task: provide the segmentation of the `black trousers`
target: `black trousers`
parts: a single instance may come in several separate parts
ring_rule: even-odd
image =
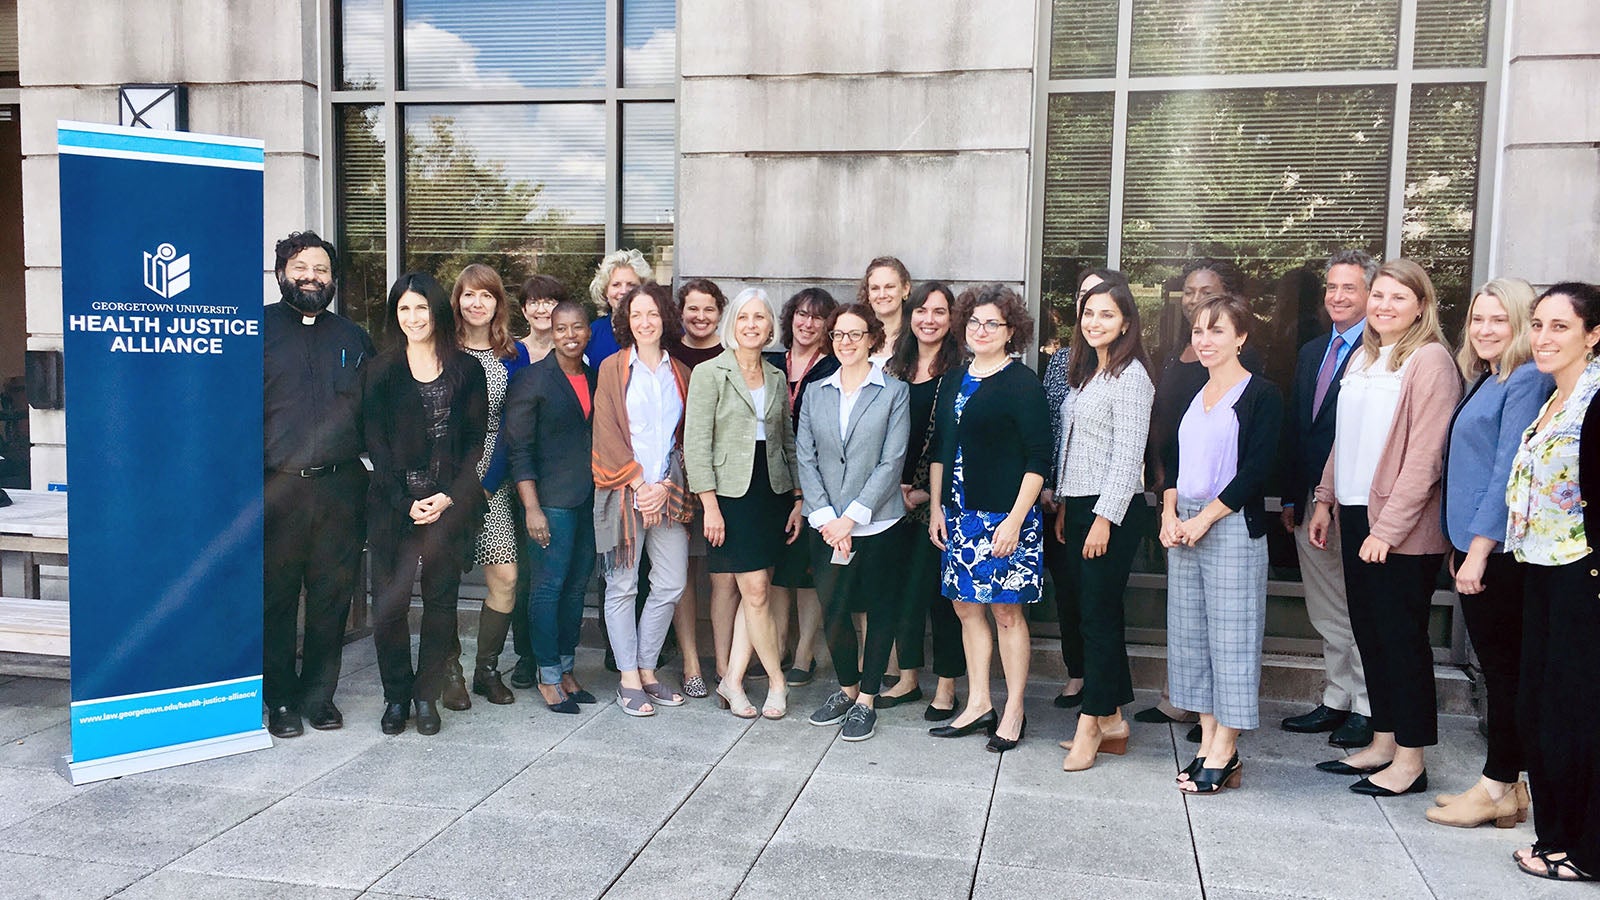
[[[1083,676],[1085,683],[1081,713],[1107,717],[1134,699],[1125,639],[1124,598],[1133,558],[1143,533],[1142,523],[1149,510],[1141,495],[1132,498],[1122,524],[1111,526],[1106,553],[1092,559],[1084,559],[1081,551],[1096,517],[1093,508],[1099,496],[1057,498],[1065,507],[1062,578],[1057,582],[1058,597],[1063,589],[1076,595],[1080,616],[1080,631],[1083,649]]]
[[[365,497],[369,475],[360,463],[353,460],[332,473],[311,479],[278,472],[265,473],[264,549],[263,699],[268,708],[305,706],[332,700],[340,674],[343,637],[350,605],[358,587],[361,553],[365,535]],[[305,593],[305,621],[302,660],[297,673],[296,662],[297,622],[302,588]]]
[[[1364,666],[1371,707],[1371,724],[1375,732],[1391,732],[1400,746],[1412,749],[1437,744],[1437,698],[1428,628],[1433,594],[1444,554],[1409,555],[1390,552],[1383,564],[1361,562],[1358,553],[1370,532],[1367,506],[1342,506],[1338,508],[1344,578],[1352,629]]]
[[[1523,597],[1527,566],[1517,562],[1509,552],[1489,555],[1483,579],[1484,590],[1477,594],[1459,595],[1466,627],[1483,673],[1486,692],[1488,752],[1482,775],[1501,783],[1514,783],[1524,769],[1522,743],[1517,726],[1517,707],[1523,640]],[[1455,553],[1457,565],[1465,554]]]
[[[418,526],[398,521],[375,531],[371,547],[373,580],[373,634],[386,703],[404,703],[413,699],[436,701],[441,695],[446,667],[456,647],[457,604],[464,550],[461,534],[465,524],[452,506],[434,524]],[[422,610],[417,665],[412,667],[408,618],[413,583],[417,576],[419,559]]]
[[[1072,581],[1068,564],[1068,553],[1064,544],[1056,539],[1052,517],[1047,516],[1043,542],[1043,558],[1054,585],[1054,595],[1058,617],[1062,658],[1070,679],[1083,678],[1085,668],[1084,645],[1081,627],[1081,614],[1076,586]]]
[[[928,539],[926,524],[906,518],[896,527],[901,533],[902,544],[897,557],[901,564],[894,566],[897,575],[888,585],[892,591],[898,591],[901,601],[900,632],[896,639],[898,662],[902,669],[922,667],[925,663],[924,644],[931,621],[933,670],[940,678],[959,678],[966,674],[960,622],[949,599],[943,596],[941,591],[942,563],[940,550]]]
[[[833,551],[815,529],[807,528],[805,538],[811,541],[814,582],[824,614],[826,639],[841,688],[859,685],[861,692],[872,695],[880,693],[882,679],[900,624],[900,595],[892,587],[892,570],[898,571],[897,551],[903,546],[902,521],[883,533],[852,539],[853,556],[848,565],[833,565]],[[867,619],[862,671],[857,669],[859,643],[851,615],[853,606],[864,606]]]
[[[1567,852],[1577,866],[1592,874],[1600,872],[1600,720],[1593,713],[1600,701],[1600,554],[1593,554],[1580,561],[1561,566],[1528,565],[1525,584],[1523,664],[1519,698],[1519,730],[1525,741],[1525,756],[1536,813],[1536,831],[1539,847]]]

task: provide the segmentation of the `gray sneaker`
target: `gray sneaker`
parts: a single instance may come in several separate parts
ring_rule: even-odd
[[[854,704],[846,714],[840,738],[848,742],[864,741],[874,735],[877,715],[875,710],[860,704]]]
[[[841,690],[831,694],[821,707],[810,716],[809,723],[816,726],[833,726],[843,721],[856,703]]]

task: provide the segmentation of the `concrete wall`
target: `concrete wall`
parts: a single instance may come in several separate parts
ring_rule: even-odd
[[[806,4],[758,0],[680,0],[678,275],[716,278],[729,293],[751,283],[766,286],[778,302],[801,285],[820,284],[850,297],[867,261],[881,254],[899,255],[916,279],[1023,281],[1026,276],[1036,0],[827,0]]]
[[[1505,83],[1507,116],[1496,214],[1498,271],[1544,285],[1571,278],[1600,283],[1600,3],[1559,0],[1518,0],[1509,10],[1510,57]]]
[[[191,131],[256,137],[266,141],[264,271],[271,271],[271,244],[279,235],[317,224],[321,216],[317,81],[318,39],[317,3],[309,0],[19,0],[20,61],[26,321],[29,349],[57,349],[61,347],[60,222],[55,128],[57,119],[117,123],[117,87],[129,83],[186,83],[189,87],[189,127]],[[63,412],[32,411],[32,485],[66,480]]]

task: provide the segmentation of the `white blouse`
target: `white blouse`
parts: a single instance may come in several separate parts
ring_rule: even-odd
[[[1379,460],[1383,453],[1399,401],[1405,372],[1411,361],[1410,356],[1396,371],[1389,371],[1388,364],[1394,345],[1380,347],[1377,359],[1367,366],[1367,356],[1359,346],[1355,348],[1343,379],[1337,402],[1334,450],[1334,490],[1337,501],[1341,506],[1368,506],[1371,486]]]

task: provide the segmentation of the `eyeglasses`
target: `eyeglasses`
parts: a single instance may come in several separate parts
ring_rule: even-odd
[[[842,331],[836,330],[829,332],[829,337],[835,342],[845,342],[854,343],[863,339],[869,332],[861,330]]]
[[[558,303],[555,298],[533,298],[526,301],[526,305],[535,307],[554,306]]]
[[[826,317],[807,309],[797,309],[793,315],[793,319],[804,319],[818,321],[825,319]]]
[[[968,330],[976,330],[982,333],[993,333],[1003,328],[1009,327],[1008,323],[997,320],[983,320],[969,319],[966,326]]]

